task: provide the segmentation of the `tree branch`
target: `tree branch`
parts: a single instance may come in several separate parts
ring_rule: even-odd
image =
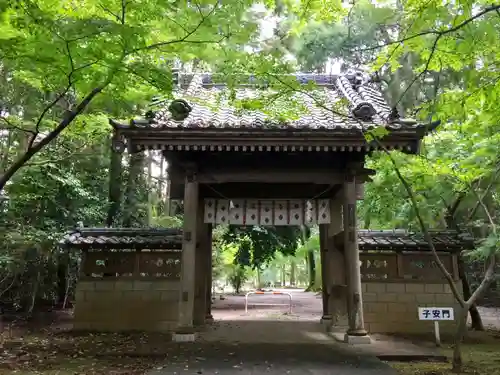
[[[123,25],[125,24],[126,12],[126,8],[128,4],[129,3],[125,0],[122,0],[121,3],[121,24]]]
[[[122,18],[117,14],[113,12],[109,9],[105,7],[101,4],[98,6],[104,11],[113,17],[119,22],[122,23]]]
[[[416,75],[408,85],[398,99],[394,106],[398,106],[402,100],[416,81],[420,79],[423,75],[427,73],[431,62],[434,55],[436,51],[437,45],[442,35],[438,35],[435,39],[433,44],[431,48],[430,54],[427,60],[423,71]]]
[[[3,116],[0,116],[0,120],[4,121],[7,125],[6,127],[1,127],[0,125],[0,130],[8,130],[12,129],[23,132],[32,134],[32,135],[36,136],[34,131],[33,130],[25,129],[16,125],[15,125],[7,118]]]
[[[136,48],[128,52],[127,55],[136,53],[142,51],[155,49],[169,45],[180,43],[204,44],[219,43],[228,37],[226,36],[217,41],[204,41],[202,40],[198,41],[186,40],[190,37],[195,34],[210,16],[214,13],[217,8],[217,4],[213,6],[213,7],[207,15],[205,15],[200,11],[202,17],[200,21],[192,30],[188,32],[181,38],[175,39],[170,41],[158,42],[144,47]]]
[[[432,241],[432,238],[423,219],[414,193],[410,185],[402,175],[396,162],[390,153],[376,137],[372,137],[375,141],[388,157],[399,180],[403,186],[409,198],[420,227],[424,235],[424,237],[430,248],[438,267],[445,277],[449,284],[454,296],[461,306],[463,308],[468,307],[462,296],[455,285],[455,281],[442,262]]]
[[[114,74],[110,74],[107,80],[102,84],[94,89],[88,94],[84,98],[76,107],[74,110],[67,112],[63,119],[59,123],[48,135],[43,138],[37,143],[31,145],[24,154],[20,157],[6,170],[4,174],[0,176],[0,191],[2,191],[7,183],[14,174],[33,158],[34,155],[55,139],[56,139],[61,132],[66,129],[77,116],[83,112],[94,98],[96,96],[102,92],[110,83]]]
[[[471,296],[467,302],[467,306],[471,305],[483,294],[494,279],[494,275],[497,255],[496,250],[499,249],[494,249],[489,255],[487,259],[487,266],[485,274],[480,284],[477,289],[473,292]],[[497,236],[496,225],[490,212],[479,193],[471,187],[471,190],[476,197],[480,205],[483,209],[489,221],[494,235]]]
[[[500,163],[496,168],[494,174],[493,172],[492,177],[485,190],[482,195],[481,199],[484,199],[491,189],[496,181],[500,171]],[[470,221],[474,216],[476,212],[480,205],[480,201],[478,200],[477,200],[472,210],[468,216],[467,221]]]
[[[487,7],[473,16],[469,18],[457,25],[441,31],[437,30],[429,30],[420,32],[410,36],[406,37],[380,45],[358,49],[355,51],[369,51],[379,49],[391,45],[404,43],[406,41],[412,40],[424,36],[431,35],[435,35],[440,38],[446,35],[457,31],[461,29],[477,19],[490,12],[497,11],[500,9],[500,5],[494,5]]]
[[[54,100],[52,101],[44,108],[35,125],[35,130],[33,133],[33,135],[29,141],[27,148],[29,150],[32,148],[35,141],[40,131],[40,125],[43,120],[43,119],[48,112],[66,95],[71,88],[72,84],[72,82],[70,82],[62,92],[56,96]],[[2,190],[2,188],[0,185],[0,190]]]

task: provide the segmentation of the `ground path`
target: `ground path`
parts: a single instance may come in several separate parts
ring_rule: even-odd
[[[239,374],[244,375],[257,374],[324,375],[328,374],[345,375],[393,375],[395,371],[376,357],[419,354],[423,356],[437,354],[436,350],[422,347],[406,341],[373,334],[374,343],[368,345],[350,346],[334,341],[319,323],[321,317],[322,305],[321,296],[301,290],[285,289],[274,290],[292,294],[292,313],[288,314],[287,295],[264,295],[250,296],[247,314],[245,311],[245,296],[228,295],[214,302],[213,313],[216,322],[200,333],[196,343],[182,344],[172,354],[166,363],[147,375],[184,374],[201,374],[210,375]],[[480,308],[484,323],[489,327],[500,327],[500,310],[492,308]],[[253,305],[257,303],[265,305]]]
[[[170,335],[161,333],[99,334],[80,334],[71,332],[71,311],[61,311],[41,315],[36,319],[9,327],[4,335],[7,339],[0,357],[0,375],[4,369],[14,370],[20,373],[79,373],[84,374],[97,373],[133,374],[163,375],[172,374],[271,374],[338,374],[343,375],[384,374],[391,375],[395,372],[375,357],[387,360],[415,359],[414,354],[427,357],[437,354],[434,346],[424,338],[410,337],[406,340],[380,335],[372,335],[373,344],[352,346],[336,342],[319,323],[322,305],[321,296],[297,290],[285,290],[293,294],[292,314],[287,314],[288,306],[252,306],[252,302],[287,304],[284,296],[255,296],[250,299],[249,313],[245,313],[244,296],[232,296],[216,300],[214,306],[215,323],[204,330],[196,343],[177,344],[170,342]],[[480,308],[484,324],[489,328],[500,329],[500,308]],[[471,334],[471,342],[483,342],[484,336]],[[499,340],[497,334],[487,336],[491,340]],[[416,338],[417,346],[407,340]]]
[[[176,374],[233,375],[239,374],[244,375],[266,374],[271,375],[325,375],[329,374],[342,375],[390,375],[395,374],[394,370],[374,357],[360,356],[336,346],[305,344],[244,344],[232,344],[214,343],[210,345],[203,343],[194,343],[182,350],[182,354],[171,359],[163,366],[149,373],[149,375],[172,375]]]
[[[288,306],[272,306],[273,303],[287,304],[287,295],[250,296],[249,312],[245,313],[245,296],[228,296],[223,300],[217,299],[214,304],[213,313],[216,322],[200,334],[197,342],[193,344],[182,344],[182,355],[168,361],[163,368],[155,370],[148,375],[187,374],[236,374],[247,375],[254,374],[285,375],[324,375],[328,374],[347,375],[388,375],[395,374],[394,370],[370,353],[364,353],[336,342],[324,330],[319,322],[321,315],[321,298],[313,293],[307,293],[302,290],[281,290],[292,294],[292,314],[288,314]],[[266,306],[254,306],[252,302],[271,304]]]

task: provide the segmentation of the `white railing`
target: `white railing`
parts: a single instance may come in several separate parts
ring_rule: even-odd
[[[245,298],[245,313],[248,313],[248,304],[249,306],[248,297],[251,295],[287,295],[289,300],[287,304],[281,303],[251,303],[251,305],[256,306],[288,306],[288,313],[292,314],[292,296],[290,293],[284,292],[279,292],[273,291],[269,292],[259,291],[254,291],[246,293]]]

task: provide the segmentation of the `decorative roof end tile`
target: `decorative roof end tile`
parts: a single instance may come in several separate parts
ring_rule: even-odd
[[[192,110],[192,108],[185,99],[174,99],[170,104],[168,108],[169,111],[173,120],[176,121],[182,121],[186,119],[189,115],[189,114]]]
[[[351,113],[357,119],[364,121],[371,121],[376,112],[376,111],[372,104],[363,98],[358,91],[358,89],[363,83],[362,77],[353,74],[352,76],[346,75],[340,76],[337,80],[337,86],[339,90],[348,101]]]
[[[362,103],[358,103],[355,107],[351,109],[351,111],[354,117],[360,120],[365,121],[370,121],[376,113],[376,111],[372,105],[371,103],[365,102],[360,102]]]

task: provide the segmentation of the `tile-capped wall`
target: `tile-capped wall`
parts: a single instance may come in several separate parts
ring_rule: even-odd
[[[102,331],[169,331],[175,328],[178,316],[179,281],[159,280],[149,281],[123,280],[111,280],[79,281],[76,290],[74,321],[74,329],[79,330]]]
[[[458,316],[459,306],[454,297],[448,284],[438,283],[433,284],[393,282],[367,282],[362,284],[363,290],[364,318],[366,329],[371,333],[405,333],[433,331],[433,323],[429,321],[420,321],[418,317],[418,307],[455,307],[455,317]],[[441,332],[454,332],[456,320],[440,322]],[[459,280],[456,285],[459,291],[463,291]]]

